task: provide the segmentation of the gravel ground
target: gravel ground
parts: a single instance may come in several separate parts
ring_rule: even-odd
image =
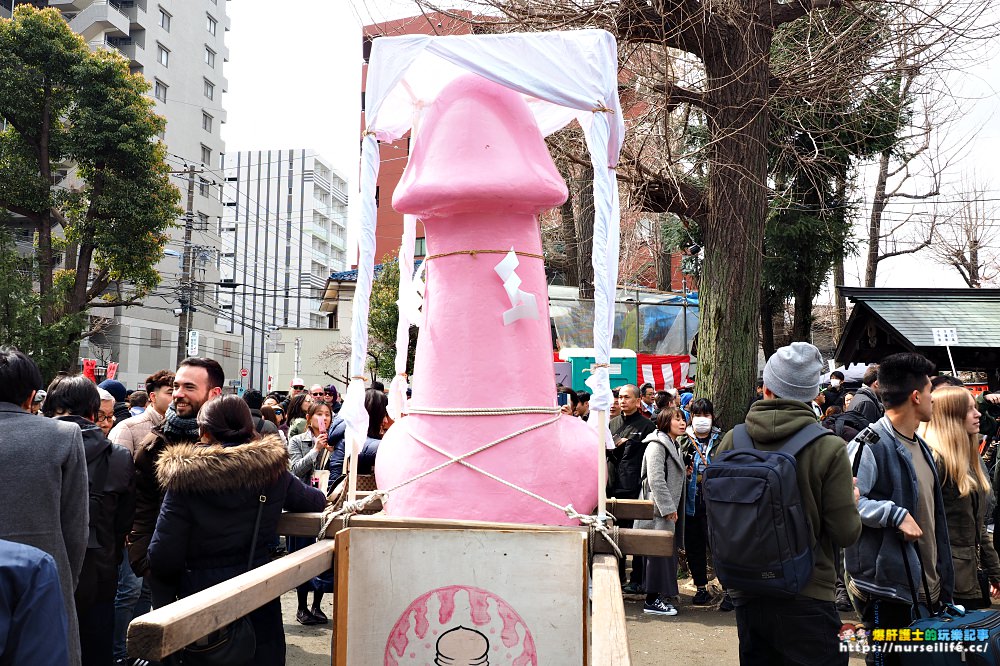
[[[642,613],[642,596],[628,596],[625,602],[632,666],[739,666],[735,612],[719,612],[715,606],[695,607],[690,604],[694,589],[689,580],[681,584],[681,597],[678,615],[673,617],[650,616]],[[332,646],[331,625],[303,626],[295,622],[296,596],[294,591],[282,596],[282,601],[287,647],[287,665],[292,666],[331,666],[330,652]],[[326,595],[321,606],[325,613],[332,617],[332,596]],[[860,656],[852,656],[851,665],[864,663]],[[844,619],[855,620],[853,615]]]

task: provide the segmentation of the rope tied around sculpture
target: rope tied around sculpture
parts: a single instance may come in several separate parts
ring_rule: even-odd
[[[425,263],[431,260],[449,256],[462,255],[474,257],[479,254],[509,254],[512,250],[480,249],[474,249],[472,250],[459,250],[448,252],[435,254],[424,257],[423,262]],[[544,255],[533,253],[518,251],[514,251],[515,254],[522,257],[528,257],[543,260],[545,259]]]
[[[408,413],[415,414],[449,416],[483,416],[525,414],[558,414],[562,410],[557,407],[520,407],[498,408],[431,408],[411,407]]]
[[[424,414],[446,416],[487,416],[536,413],[543,414],[553,414],[552,418],[527,426],[468,452],[455,456],[451,455],[412,432],[408,433],[414,440],[433,451],[447,458],[444,462],[426,470],[385,490],[376,490],[362,500],[346,501],[338,511],[331,511],[329,507],[323,514],[322,525],[318,535],[319,540],[324,538],[331,523],[338,518],[343,518],[346,528],[350,517],[362,511],[377,498],[385,502],[392,492],[454,464],[459,464],[516,491],[526,495],[564,513],[568,518],[578,520],[581,524],[590,528],[591,538],[595,532],[601,535],[611,546],[619,560],[623,556],[617,543],[618,537],[617,527],[613,527],[613,532],[609,532],[608,526],[596,516],[581,514],[570,504],[563,506],[468,462],[466,459],[490,449],[504,442],[537,429],[556,423],[561,415],[561,409],[557,407],[521,407],[516,408],[419,408],[411,410],[410,414]]]

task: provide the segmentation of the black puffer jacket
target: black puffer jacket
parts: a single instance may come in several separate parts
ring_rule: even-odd
[[[874,390],[868,386],[862,386],[855,394],[850,407],[850,411],[859,412],[867,419],[869,423],[874,423],[884,416],[885,410],[880,398]]]
[[[640,409],[629,416],[621,414],[610,421],[610,429],[616,448],[607,453],[612,464],[608,485],[611,497],[638,499],[641,486],[641,466],[646,447],[645,438],[656,429],[651,420],[642,415]],[[623,438],[628,441],[618,446],[618,441]]]
[[[100,428],[89,420],[75,416],[62,416],[57,419],[76,424],[81,429],[87,463],[90,488],[90,531],[88,546],[75,596],[78,612],[83,612],[95,604],[114,601],[117,589],[118,571],[126,536],[131,528],[135,505],[135,470],[131,454],[123,447],[111,443]],[[99,475],[104,477],[103,487],[95,488]]]
[[[157,478],[166,491],[148,552],[155,607],[189,595],[244,573],[260,497],[265,497],[259,532],[254,547],[254,567],[268,561],[267,544],[273,540],[282,510],[302,512],[323,510],[327,500],[323,493],[302,483],[288,471],[288,454],[279,436],[272,435],[246,444],[230,446],[194,444],[180,444],[167,447],[156,463]],[[257,651],[254,664],[272,666],[284,663],[285,646],[279,599],[275,599],[249,615],[256,631]]]

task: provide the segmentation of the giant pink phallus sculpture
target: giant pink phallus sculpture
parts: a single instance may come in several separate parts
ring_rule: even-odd
[[[582,514],[590,513],[597,503],[597,436],[583,421],[557,413],[547,295],[538,214],[563,203],[568,194],[526,102],[516,92],[471,74],[449,84],[426,110],[410,161],[393,198],[394,209],[423,219],[427,245],[424,320],[417,345],[410,415],[393,424],[380,445],[375,470],[379,488],[386,490],[454,458],[521,431],[528,430],[465,459],[468,463],[561,506],[571,505]],[[565,512],[460,464],[454,463],[391,492],[385,507],[388,515],[547,524],[577,524]],[[512,247],[519,262],[512,274],[496,267],[509,261]],[[515,412],[492,415],[474,414],[485,409],[505,409]]]

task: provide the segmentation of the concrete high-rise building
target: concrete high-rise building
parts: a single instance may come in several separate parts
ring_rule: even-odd
[[[323,158],[310,149],[233,151],[225,155],[223,166],[226,178],[223,196],[224,211],[219,230],[222,241],[219,263],[222,286],[217,290],[221,309],[215,325],[230,333],[242,336],[244,343],[243,364],[250,371],[244,385],[266,391],[268,387],[267,355],[294,341],[277,339],[276,329],[327,329],[336,327],[335,315],[319,311],[328,275],[346,268],[347,180]],[[287,385],[272,387],[287,391]]]
[[[164,259],[158,264],[162,284],[137,307],[92,309],[91,316],[105,318],[107,329],[82,344],[81,357],[98,358],[99,376],[109,360],[119,362],[118,378],[130,388],[140,387],[145,377],[161,368],[173,368],[177,361],[180,330],[177,311],[191,306],[190,329],[199,332],[199,355],[213,357],[221,363],[229,380],[238,379],[243,354],[241,337],[217,322],[221,312],[216,296],[219,273],[220,224],[223,208],[221,197],[225,175],[220,166],[224,148],[220,130],[227,117],[221,99],[228,85],[222,71],[229,54],[224,41],[230,24],[224,0],[50,0],[31,4],[59,8],[71,28],[86,40],[92,49],[116,49],[128,58],[131,71],[142,74],[149,82],[156,112],[167,119],[165,133],[159,138],[167,145],[169,166],[175,171],[175,183],[182,191],[181,206],[188,204],[189,175],[184,170],[194,166],[192,219],[182,218],[171,232]],[[184,282],[185,224],[190,225],[191,285]],[[9,15],[11,0],[1,0],[7,11],[0,14]]]

